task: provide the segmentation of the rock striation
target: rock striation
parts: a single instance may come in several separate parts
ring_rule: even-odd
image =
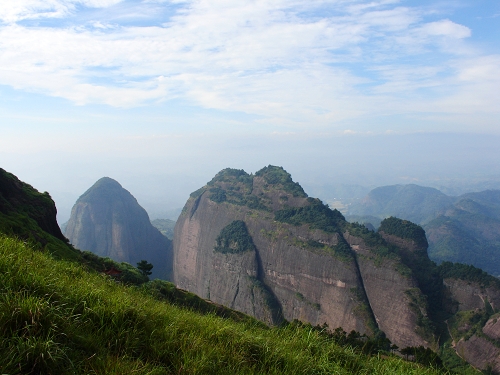
[[[174,281],[178,287],[195,293],[202,297],[251,315],[270,324],[278,324],[284,319],[291,321],[296,319],[316,325],[326,324],[332,329],[341,327],[348,332],[352,330],[371,335],[384,333],[392,342],[400,347],[414,346],[437,347],[434,331],[425,325],[428,315],[426,298],[410,268],[404,262],[401,248],[388,242],[380,235],[358,224],[349,224],[337,210],[332,210],[317,199],[308,197],[298,183],[293,182],[290,175],[280,167],[268,166],[251,176],[242,170],[226,169],[220,172],[205,186],[191,194],[176,224],[174,238]]]
[[[152,225],[146,212],[138,203],[136,199],[116,181],[105,176],[99,180],[77,200],[72,210],[71,216],[66,227],[65,234],[74,246],[82,250],[87,250],[103,257],[108,257],[119,262],[126,262],[135,266],[138,261],[145,260],[153,264],[152,277],[164,279],[171,279],[172,267],[172,245],[170,240],[164,236]]]

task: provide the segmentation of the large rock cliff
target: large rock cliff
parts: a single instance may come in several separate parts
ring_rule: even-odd
[[[492,371],[487,373],[500,373],[500,326],[499,322],[500,314],[500,280],[473,266],[463,264],[444,262],[438,268],[443,280],[445,294],[449,296],[448,307],[451,314],[445,322],[452,346],[458,355],[478,369]]]
[[[87,250],[103,257],[108,257],[119,262],[126,262],[135,266],[138,261],[145,260],[153,264],[152,277],[171,279],[172,267],[172,248],[171,241],[162,235],[157,229],[152,226],[145,210],[140,206],[135,198],[116,181],[110,178],[104,177],[98,181],[78,199],[74,206],[66,228],[65,234],[74,246],[82,250]]]
[[[270,166],[250,175],[241,170],[227,169],[220,172],[206,185],[192,194],[176,224],[174,239],[174,280],[177,286],[256,317],[271,324],[278,324],[282,319],[291,320],[298,319],[315,325],[327,323],[330,328],[342,327],[346,331],[354,330],[371,335],[383,331],[391,341],[400,347],[417,346],[435,347],[434,333],[423,324],[428,314],[425,299],[410,268],[404,264],[398,247],[390,244],[379,235],[359,225],[347,223],[340,213],[325,206],[317,199],[309,198],[282,168]]]

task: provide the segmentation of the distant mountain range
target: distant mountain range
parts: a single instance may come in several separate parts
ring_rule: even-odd
[[[471,264],[484,270],[495,276],[500,276],[500,190],[490,190],[474,193],[469,193],[456,197],[448,196],[436,189],[411,184],[380,187],[372,190],[366,197],[351,204],[347,209],[346,216],[350,221],[367,222],[372,224],[376,229],[383,218],[393,216],[411,221],[422,225],[426,232],[429,244],[428,254],[431,259],[437,262],[448,261]]]

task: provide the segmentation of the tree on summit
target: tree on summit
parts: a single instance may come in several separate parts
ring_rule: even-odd
[[[141,261],[137,263],[137,267],[143,276],[146,276],[151,275],[152,272],[151,271],[153,267],[153,265],[145,260],[141,260]]]

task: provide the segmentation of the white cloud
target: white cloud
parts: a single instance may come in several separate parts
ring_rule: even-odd
[[[77,5],[82,5],[87,7],[100,8],[105,8],[116,4],[124,0],[14,0],[2,0],[0,3],[0,20],[7,23],[11,23],[27,19],[54,18],[61,18],[66,16],[75,11]]]
[[[297,125],[308,123],[323,126],[372,113],[389,113],[394,103],[413,98],[397,108],[419,111],[444,93],[439,89],[453,82],[455,95],[472,81],[476,88],[486,82],[495,62],[458,68],[442,39],[461,41],[471,35],[470,29],[447,19],[426,24],[424,15],[418,8],[404,7],[394,0],[369,2],[321,0],[309,1],[207,1],[144,1],[142,7],[176,4],[180,6],[174,16],[147,26],[122,26],[108,22],[107,18],[87,20],[62,27],[23,26],[20,20],[42,18],[63,18],[77,11],[77,5],[98,8],[104,8],[119,4],[120,0],[23,0],[2,8],[0,16],[6,24],[0,27],[0,83],[19,89],[65,98],[77,104],[102,103],[119,107],[128,107],[177,98],[208,108],[245,112],[261,116],[264,123]],[[433,54],[434,62],[419,63],[416,58],[407,63],[400,63],[410,56],[425,56]],[[424,89],[430,98],[416,93]]]
[[[459,39],[466,38],[471,36],[471,30],[467,27],[453,22],[447,19],[442,20],[425,24],[422,28],[423,31],[432,36],[442,36]]]

